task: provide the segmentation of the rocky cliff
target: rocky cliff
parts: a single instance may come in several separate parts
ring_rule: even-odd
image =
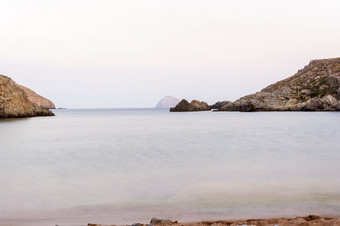
[[[0,75],[0,118],[14,118],[23,117],[46,116],[53,116],[54,114],[50,111],[39,106],[28,99],[26,94],[24,90],[11,79],[8,77]]]
[[[227,101],[218,102],[210,107],[220,111],[243,111],[247,112],[252,111],[340,111],[340,58],[331,58],[333,59],[312,60],[309,64],[292,76],[269,86],[254,94],[245,96],[233,102]]]
[[[176,98],[171,96],[166,96],[158,102],[155,108],[160,109],[169,109],[176,106],[179,102],[179,99]]]
[[[28,99],[32,102],[45,109],[55,109],[55,107],[54,103],[46,98],[41,96],[32,90],[24,86],[18,84],[18,86],[22,89],[23,89],[26,94]]]
[[[340,105],[339,101],[340,97],[340,58],[333,58],[335,59],[312,60],[309,64],[292,76],[269,86],[254,94],[243,97],[233,102],[225,102],[216,108],[222,111],[340,111]]]

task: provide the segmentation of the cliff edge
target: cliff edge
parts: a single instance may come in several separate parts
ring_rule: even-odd
[[[21,89],[23,89],[26,94],[28,99],[32,102],[45,109],[55,109],[55,106],[53,102],[44,97],[43,97],[32,90],[24,86],[17,84]]]
[[[54,116],[54,114],[50,111],[41,107],[34,103],[29,100],[24,90],[11,79],[8,77],[0,74],[0,118],[18,118],[23,117],[46,116]]]

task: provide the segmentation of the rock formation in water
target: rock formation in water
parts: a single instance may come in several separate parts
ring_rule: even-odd
[[[8,77],[0,75],[0,118],[14,118],[23,117],[46,116],[53,116],[54,114],[50,111],[41,107],[34,103],[29,100],[24,90],[11,79]]]
[[[24,86],[18,84],[18,86],[22,89],[23,89],[26,94],[28,99],[32,102],[45,109],[55,109],[55,106],[53,102],[44,97],[43,97],[36,93],[32,90]]]
[[[169,109],[176,106],[179,102],[179,99],[176,98],[172,96],[166,96],[158,102],[155,108],[158,109]]]
[[[332,59],[312,60],[309,64],[292,76],[269,86],[257,93],[245,96],[233,102],[227,101],[218,102],[210,107],[222,111],[242,111],[246,112],[255,111],[340,111],[340,58],[334,58]]]
[[[211,108],[207,103],[202,101],[194,100],[190,103],[187,100],[183,99],[176,105],[177,106],[170,109],[171,112],[177,112],[194,111],[209,111]]]

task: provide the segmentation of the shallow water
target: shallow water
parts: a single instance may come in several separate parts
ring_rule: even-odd
[[[197,220],[227,217],[239,218],[261,216],[274,216],[308,214],[337,215],[340,211],[340,117],[340,113],[312,112],[269,112],[249,113],[227,112],[205,112],[173,113],[149,109],[80,109],[78,110],[55,110],[56,117],[44,117],[21,119],[0,120],[0,152],[1,156],[0,173],[1,188],[0,197],[0,223],[37,224],[55,223],[85,225],[91,220],[101,223],[126,223],[143,222],[157,216],[175,218],[179,220]]]

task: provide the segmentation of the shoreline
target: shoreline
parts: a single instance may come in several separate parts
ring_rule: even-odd
[[[164,213],[162,218],[150,218],[151,214],[150,213],[149,218],[145,217],[138,218],[128,220],[131,214],[132,213],[126,213],[120,216],[127,221],[123,222],[115,218],[102,218],[101,214],[94,216],[89,215],[85,218],[75,215],[62,214],[58,216],[47,216],[35,219],[27,217],[21,218],[22,217],[14,218],[12,215],[12,220],[8,219],[0,219],[0,226],[36,226],[40,225],[71,226],[220,226],[224,225],[237,226],[263,226],[261,225],[277,226],[304,225],[302,226],[317,225],[340,225],[340,215],[338,214],[331,215],[325,214],[298,214],[289,216],[284,214],[273,216],[264,217],[260,214],[257,216],[243,216],[235,217],[226,215],[213,218],[198,216],[195,218],[168,218],[164,217]]]
[[[183,222],[173,221],[169,219],[164,219],[152,218],[149,224],[135,223],[130,226],[152,226],[156,225],[165,226],[216,226],[226,225],[235,226],[240,225],[244,226],[249,225],[255,225],[260,226],[264,225],[273,226],[279,225],[283,226],[298,225],[308,226],[309,225],[340,225],[340,217],[330,217],[314,215],[310,215],[306,216],[300,216],[292,218],[281,217],[277,218],[268,218],[250,219],[232,220],[234,219],[226,220],[203,221],[191,222]],[[87,226],[117,226],[114,224],[111,225],[103,224],[88,223]]]
[[[122,207],[107,205],[102,205],[98,206],[82,206],[71,208],[48,210],[43,210],[19,211],[4,213],[0,217],[0,226],[44,226],[48,225],[69,226],[84,226],[88,225],[103,226],[121,225],[138,226],[168,225],[175,226],[190,226],[195,225],[199,226],[224,225],[315,225],[340,225],[340,213],[338,208],[312,208],[288,206],[285,208],[275,209],[275,207],[267,208],[252,208],[252,211],[245,211],[248,209],[229,209],[229,211],[216,212],[207,211],[196,209],[171,206],[153,205],[142,205],[131,207]]]

